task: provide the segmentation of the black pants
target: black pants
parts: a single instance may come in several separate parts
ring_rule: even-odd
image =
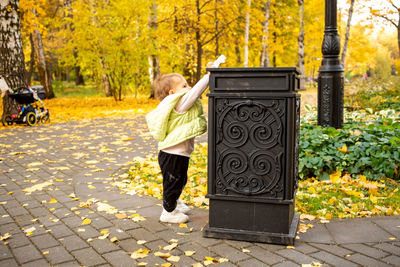
[[[177,202],[183,190],[183,189],[187,182],[187,173],[189,162],[189,158],[184,156],[171,154],[161,151],[160,151],[158,156],[158,160],[161,170],[163,177],[163,206],[166,211],[171,212],[176,208]]]

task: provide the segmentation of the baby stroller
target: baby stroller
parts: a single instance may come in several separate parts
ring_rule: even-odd
[[[14,123],[21,124],[25,123],[30,126],[32,126],[40,122],[45,123],[50,122],[50,115],[49,110],[46,109],[41,99],[45,99],[45,91],[43,86],[35,86],[31,87],[25,83],[25,87],[21,87],[11,91],[7,85],[9,93],[8,96],[12,99],[17,103],[17,108],[16,113],[12,114],[3,114],[2,121],[3,125],[11,125]],[[5,80],[1,77],[1,81],[4,85]],[[40,107],[38,104],[39,101]]]

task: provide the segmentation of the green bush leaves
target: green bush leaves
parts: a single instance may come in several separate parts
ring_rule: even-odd
[[[302,123],[300,135],[299,174],[301,180],[310,177],[329,178],[329,174],[337,170],[347,172],[351,174],[363,174],[369,179],[374,180],[378,180],[385,177],[400,180],[399,168],[400,164],[400,123],[381,116],[375,121],[367,125],[356,122],[348,122],[343,129],[325,128],[308,123]]]

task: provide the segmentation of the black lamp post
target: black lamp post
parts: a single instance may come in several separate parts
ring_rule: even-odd
[[[340,50],[340,42],[337,27],[337,0],[325,0],[325,25],[324,38],[322,46],[322,50],[323,58],[321,66],[319,70],[318,85],[318,125],[326,127],[343,128],[343,109],[344,87],[344,69],[339,58]]]

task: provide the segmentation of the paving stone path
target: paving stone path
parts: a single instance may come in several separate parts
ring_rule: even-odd
[[[113,180],[111,175],[126,167],[125,163],[138,156],[156,153],[156,143],[148,136],[142,115],[129,118],[113,118],[30,127],[19,127],[0,131],[0,236],[0,266],[137,266],[144,261],[149,267],[169,263],[167,259],[155,256],[153,252],[162,251],[180,257],[179,262],[171,262],[173,266],[191,266],[196,263],[204,263],[206,257],[230,259],[218,266],[297,266],[320,263],[324,266],[400,266],[400,217],[382,217],[363,219],[333,220],[329,223],[309,222],[315,226],[304,234],[300,234],[293,248],[277,245],[202,238],[201,229],[207,223],[208,211],[198,209],[192,210],[187,228],[160,223],[158,219],[161,211],[161,202],[154,198],[120,193],[118,188],[110,184]],[[130,215],[138,214],[147,220],[142,221],[129,218],[118,218],[113,214],[98,210],[97,204],[77,206],[88,199],[96,199]],[[147,257],[135,260],[130,257],[131,253],[142,248],[150,251]],[[171,251],[161,250],[175,239],[179,245]],[[186,256],[184,251],[196,251],[192,256]],[[103,239],[97,238],[105,235],[107,229],[109,235]]]

